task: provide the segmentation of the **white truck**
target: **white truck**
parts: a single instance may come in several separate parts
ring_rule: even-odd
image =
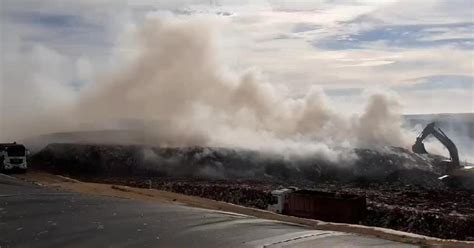
[[[0,171],[6,172],[15,171],[15,170],[22,173],[25,173],[27,169],[27,157],[28,151],[23,144],[11,143],[0,143]]]
[[[272,199],[271,203],[268,205],[267,209],[270,211],[275,212],[280,214],[283,213],[284,205],[286,201],[288,195],[298,189],[295,187],[289,187],[291,188],[287,188],[275,190],[271,191]]]

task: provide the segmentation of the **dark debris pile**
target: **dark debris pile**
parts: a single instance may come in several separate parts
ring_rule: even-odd
[[[227,180],[223,181],[186,180],[186,179],[152,178],[105,178],[81,176],[81,180],[114,184],[120,184],[134,187],[145,188],[150,188],[178,193],[188,195],[201,197],[214,200],[227,202],[233,204],[262,209],[266,209],[271,197],[270,193],[273,189],[271,185],[266,183],[247,181],[236,181],[232,182]]]
[[[474,192],[466,190],[442,189],[432,189],[419,186],[408,185],[393,183],[375,183],[366,185],[331,183],[323,183],[316,186],[319,190],[324,190],[334,192],[342,192],[366,196],[368,201],[367,204],[368,207],[367,218],[361,223],[365,225],[384,227],[414,233],[442,238],[465,240],[474,240]]]

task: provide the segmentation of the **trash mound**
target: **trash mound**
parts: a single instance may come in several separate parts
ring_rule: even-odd
[[[50,171],[60,173],[65,173],[73,175],[85,174],[94,175],[104,174],[119,175],[126,175],[133,171],[137,163],[138,154],[142,151],[140,146],[132,145],[102,145],[70,144],[51,144],[29,158],[29,163],[31,167],[44,169]]]
[[[400,205],[386,205],[378,203],[372,203],[368,204],[367,217],[362,223],[369,226],[376,226],[389,228],[407,232],[415,233],[428,236],[432,236],[445,239],[468,240],[474,240],[474,214],[462,215],[454,211],[446,213],[441,213],[438,211],[422,210],[415,208],[399,206]]]
[[[433,169],[432,163],[422,159],[418,156],[402,148],[387,148],[383,151],[377,151],[365,149],[357,149],[350,151],[356,155],[357,159],[343,164],[328,161],[314,156],[302,157],[295,157],[238,149],[203,147],[163,148],[139,145],[64,144],[57,144],[49,145],[31,157],[30,166],[58,173],[77,175],[85,174],[92,175],[123,176],[142,176],[206,179],[236,179],[269,180],[280,182],[308,183],[324,181],[358,182],[389,181],[402,181],[407,184],[423,184],[428,187],[442,187],[441,183],[435,179],[439,176]],[[401,171],[413,171],[423,175],[424,180],[420,180],[420,176],[400,176]]]

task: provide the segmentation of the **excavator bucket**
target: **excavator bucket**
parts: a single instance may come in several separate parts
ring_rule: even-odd
[[[417,139],[416,143],[412,146],[412,150],[414,153],[421,154],[428,154],[428,153],[425,148],[424,143],[421,142],[421,140]]]

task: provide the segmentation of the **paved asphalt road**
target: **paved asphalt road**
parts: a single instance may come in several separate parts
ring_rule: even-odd
[[[74,193],[60,192],[40,187],[0,174],[0,248],[13,247],[220,247],[291,247],[413,247],[408,245],[380,239],[345,233],[313,230],[300,226],[235,214],[174,205],[142,202],[108,197],[94,197]]]

